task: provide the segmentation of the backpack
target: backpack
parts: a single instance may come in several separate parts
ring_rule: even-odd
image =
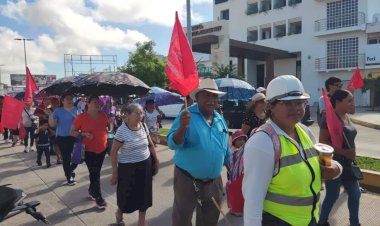
[[[268,123],[266,123],[261,126],[257,128],[252,131],[250,137],[255,133],[260,131],[264,132],[271,138],[273,145],[275,154],[274,152],[275,166],[273,172],[273,177],[277,175],[279,173],[280,165],[281,147],[279,138],[276,132],[273,127]],[[243,157],[245,149],[245,144],[241,149],[241,150],[236,152],[231,155],[230,159],[230,163],[228,172],[230,180],[230,181],[234,181],[240,177],[244,173]]]

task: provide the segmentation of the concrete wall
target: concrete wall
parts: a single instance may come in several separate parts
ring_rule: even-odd
[[[230,0],[225,3],[214,5],[214,20],[217,20],[221,10],[229,9],[229,34],[230,38],[242,41],[247,41],[247,29],[251,27],[259,27],[259,40],[255,44],[271,47],[288,51],[293,53],[296,52],[300,53],[302,81],[306,90],[310,93],[311,97],[310,103],[313,104],[317,102],[320,95],[320,89],[328,77],[336,75],[343,80],[349,80],[353,72],[351,69],[344,71],[332,72],[334,71],[322,72],[316,72],[315,61],[318,58],[323,58],[327,56],[327,40],[341,39],[349,37],[359,37],[359,54],[364,54],[367,43],[367,36],[365,30],[365,26],[360,27],[361,31],[352,31],[344,33],[335,32],[334,34],[322,36],[317,36],[315,29],[315,20],[326,19],[327,13],[326,1],[303,0],[302,3],[292,6],[286,6],[280,9],[273,9],[269,11],[246,16],[247,0]],[[273,24],[286,20],[286,30],[288,33],[289,22],[296,18],[301,18],[302,22],[302,34],[289,35],[279,38],[273,38]],[[358,11],[366,14],[368,21],[376,13],[380,13],[380,0],[359,0]],[[275,75],[284,74],[295,74],[295,59],[289,60],[276,60],[274,64],[275,70]],[[247,59],[246,65],[247,81],[255,86],[256,62]],[[260,25],[272,24],[272,38],[264,40],[260,40]],[[357,96],[357,105],[364,105],[368,103],[367,95],[362,95],[359,90],[355,96]],[[379,69],[380,65],[373,67]],[[364,66],[363,71],[367,72]],[[290,66],[286,65],[289,62]]]

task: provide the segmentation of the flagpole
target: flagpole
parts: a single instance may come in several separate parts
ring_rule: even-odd
[[[192,37],[191,20],[191,11],[190,0],[187,0],[186,7],[187,5],[187,35],[190,47],[192,50]]]

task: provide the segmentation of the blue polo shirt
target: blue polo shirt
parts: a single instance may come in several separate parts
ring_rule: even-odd
[[[190,125],[185,134],[184,140],[184,144],[176,144],[173,139],[174,134],[180,126],[180,118],[181,112],[174,121],[167,137],[167,142],[170,149],[175,150],[175,154],[173,160],[176,165],[190,173],[194,178],[201,179],[213,179],[221,175],[222,167],[228,164],[230,154],[230,150],[228,140],[228,128],[222,116],[215,111],[212,125],[210,127],[205,118],[201,113],[197,103],[187,108],[191,115]]]
[[[53,116],[54,119],[57,120],[56,131],[56,136],[70,136],[70,131],[73,124],[73,122],[76,116],[80,114],[80,111],[75,107],[69,111],[66,110],[62,107],[55,109],[52,116]]]

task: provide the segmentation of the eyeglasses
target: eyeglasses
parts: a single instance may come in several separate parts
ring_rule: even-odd
[[[304,100],[288,100],[286,101],[278,101],[278,104],[285,106],[287,108],[305,108],[307,104],[308,103]]]
[[[335,84],[332,85],[339,88],[341,88],[343,87],[343,84],[341,83],[337,83]]]

